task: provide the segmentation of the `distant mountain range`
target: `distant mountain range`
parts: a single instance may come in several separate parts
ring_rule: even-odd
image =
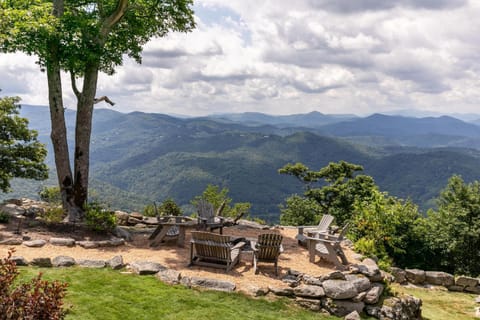
[[[289,194],[302,193],[302,186],[294,178],[278,175],[278,169],[289,162],[302,162],[315,171],[333,161],[344,160],[363,165],[366,173],[374,177],[381,189],[401,198],[410,198],[424,209],[434,205],[433,201],[452,174],[461,174],[466,181],[480,180],[480,127],[451,117],[412,118],[377,114],[363,118],[351,115],[331,116],[315,112],[306,115],[274,116],[257,113],[230,115],[219,115],[197,118],[178,118],[165,115],[136,112],[125,114],[108,109],[96,109],[94,115],[91,160],[92,193],[115,208],[141,210],[146,204],[172,197],[187,210],[192,210],[188,205],[193,197],[200,194],[209,183],[229,188],[234,202],[252,202],[252,214],[271,221],[278,221],[279,206]],[[50,131],[49,114],[47,107],[24,106],[20,112],[30,120],[30,126],[39,131],[40,140],[48,144]],[[41,188],[34,181],[15,181],[15,193],[2,197],[32,196]],[[68,127],[72,135],[75,112],[66,109]],[[54,185],[56,177],[53,173],[51,179],[43,184]],[[50,151],[47,162],[53,169],[53,158]]]

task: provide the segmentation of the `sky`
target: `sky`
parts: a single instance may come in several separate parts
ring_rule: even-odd
[[[217,113],[236,113],[250,111],[272,114],[292,114],[316,111],[328,114],[349,114],[366,115],[379,112],[387,113],[402,110],[432,111],[440,113],[480,113],[480,0],[205,0],[197,0],[194,6],[197,28],[191,33],[172,33],[166,37],[150,41],[144,48],[142,65],[126,59],[114,76],[100,75],[97,96],[106,95],[117,104],[111,109],[123,112],[137,111],[198,116]],[[48,105],[46,76],[35,63],[36,58],[18,54],[0,54],[0,87],[3,95],[19,95],[24,104]],[[75,109],[75,100],[66,75],[64,81],[65,106]]]

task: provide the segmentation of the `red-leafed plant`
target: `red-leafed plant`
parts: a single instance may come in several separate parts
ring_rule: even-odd
[[[14,283],[19,273],[15,262],[11,259],[14,249],[8,251],[7,257],[0,260],[0,320],[15,320],[19,319],[34,320],[57,320],[65,318],[66,311],[63,307],[63,299],[66,293],[67,283],[63,283],[56,281],[50,282],[41,279],[41,273],[29,282],[16,285]]]

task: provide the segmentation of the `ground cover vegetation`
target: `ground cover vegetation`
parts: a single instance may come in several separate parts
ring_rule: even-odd
[[[72,320],[107,319],[197,319],[200,314],[203,319],[273,319],[277,320],[288,319],[338,319],[332,317],[305,310],[295,306],[287,299],[278,299],[271,301],[264,299],[253,299],[238,293],[227,293],[211,291],[200,291],[179,286],[170,286],[162,283],[153,276],[140,276],[123,274],[119,272],[106,269],[92,269],[75,267],[42,269],[30,267],[26,268],[22,267],[20,276],[22,280],[35,276],[40,270],[46,280],[56,280],[68,283],[68,290],[64,300],[68,312],[66,318]]]
[[[438,210],[430,210],[426,216],[422,215],[413,201],[399,199],[379,190],[372,177],[359,174],[363,167],[343,161],[332,163],[318,171],[313,171],[301,163],[287,164],[278,171],[282,174],[292,175],[303,182],[305,186],[301,195],[296,194],[286,199],[286,204],[282,206],[280,220],[283,225],[315,225],[322,214],[332,214],[339,226],[350,223],[349,238],[353,241],[356,250],[368,256],[377,257],[381,266],[386,269],[393,265],[401,267],[420,268],[427,270],[441,270],[449,273],[480,276],[480,258],[477,251],[480,246],[480,185],[478,181],[467,183],[459,176],[453,175],[438,198]]]
[[[57,320],[64,319],[66,314],[66,310],[63,306],[63,302],[68,284],[57,280],[49,281],[43,280],[41,273],[28,278],[24,276],[18,282],[20,273],[14,261],[10,259],[14,251],[9,251],[7,257],[0,260],[0,320],[21,319],[50,320]]]

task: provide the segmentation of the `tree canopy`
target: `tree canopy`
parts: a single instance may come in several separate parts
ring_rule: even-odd
[[[372,196],[372,192],[377,188],[372,177],[365,175],[356,175],[356,172],[363,170],[362,166],[342,161],[336,162],[332,162],[318,171],[313,171],[301,163],[291,164],[287,164],[283,168],[279,169],[279,173],[291,175],[297,178],[305,184],[304,197],[315,201],[318,204],[313,211],[318,212],[318,208],[324,214],[330,214],[334,216],[337,224],[341,225],[351,218],[354,212],[354,204],[356,200],[366,199]],[[286,214],[291,215],[292,208],[288,209],[288,205],[295,204],[297,208],[302,207],[307,208],[304,212],[311,210],[311,201],[307,202],[299,202],[298,199],[290,199],[287,202],[287,209],[282,209],[283,219],[286,220]],[[323,178],[323,183],[318,187],[314,187],[313,183],[320,183]],[[307,222],[304,218],[295,220]]]
[[[95,1],[37,0],[20,1],[0,0],[0,52],[21,52],[37,56],[41,70],[47,72],[48,92],[52,130],[51,135],[55,157],[56,170],[64,207],[68,213],[70,222],[84,218],[84,207],[88,199],[90,148],[90,140],[92,128],[93,104],[102,101],[111,102],[108,97],[96,98],[96,92],[99,72],[113,74],[116,67],[122,64],[125,55],[141,63],[141,54],[143,46],[153,37],[161,37],[172,31],[188,32],[195,27],[191,0],[99,0]],[[74,164],[72,172],[65,122],[61,71],[69,72],[72,90],[77,99],[77,114],[75,130]],[[79,79],[84,80],[81,87],[76,85]]]
[[[10,180],[15,177],[42,180],[48,178],[48,169],[44,162],[47,153],[44,145],[37,140],[37,132],[33,130],[28,130],[28,120],[19,116],[19,107],[18,102],[21,100],[17,97],[2,97],[0,100],[0,190],[7,192],[10,187]]]

